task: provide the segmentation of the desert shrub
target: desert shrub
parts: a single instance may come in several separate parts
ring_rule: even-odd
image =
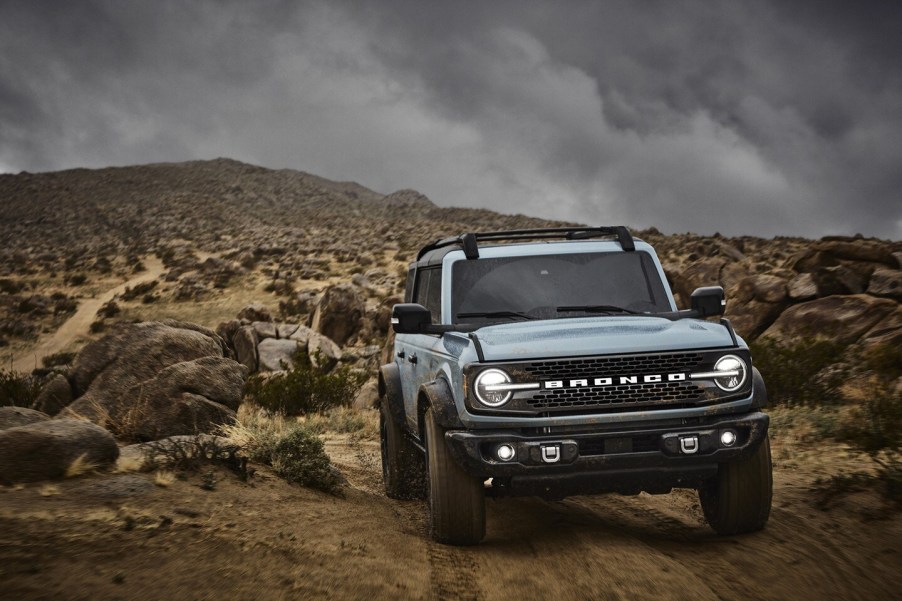
[[[289,423],[280,415],[274,415],[257,407],[243,405],[239,412],[239,422],[221,427],[222,434],[236,443],[251,460],[271,466],[277,474],[287,480],[336,494],[340,494],[341,478],[337,471],[330,467],[330,461],[321,442],[310,428],[294,423]]]
[[[44,368],[49,368],[53,367],[71,365],[75,357],[76,353],[74,352],[60,352],[45,356],[42,360],[42,364]]]
[[[298,358],[295,366],[286,371],[266,377],[253,376],[249,379],[246,391],[249,398],[255,403],[265,409],[287,415],[298,415],[322,412],[330,408],[349,405],[366,379],[365,375],[351,371],[347,366],[338,367],[326,374],[311,366],[306,356],[302,354]]]
[[[87,276],[81,273],[77,273],[68,277],[68,284],[72,286],[79,286],[84,285],[87,281]]]
[[[839,360],[847,346],[832,341],[817,339],[808,339],[788,344],[782,344],[770,339],[760,339],[750,345],[755,366],[760,370],[765,381],[770,402],[774,404],[795,404],[812,405],[840,402],[843,398],[841,387],[848,377],[848,370]]]
[[[303,428],[296,428],[277,438],[273,444],[259,450],[255,458],[271,465],[276,474],[290,482],[336,494],[340,493],[341,478],[332,468],[322,442],[315,434]]]
[[[119,314],[121,310],[118,304],[113,300],[111,300],[101,306],[96,315],[100,318],[110,318],[114,317]]]
[[[164,468],[181,471],[198,471],[203,467],[211,464],[224,466],[241,475],[246,475],[246,460],[242,457],[240,445],[221,437],[200,434],[192,436],[175,437],[144,443],[144,465],[151,469]]]
[[[121,296],[123,300],[128,301],[134,300],[140,296],[146,295],[152,291],[158,286],[159,282],[158,280],[150,280],[152,281],[136,284],[133,288],[127,287]]]
[[[886,344],[880,344],[872,347],[863,352],[862,361],[862,367],[870,372],[879,379],[886,382],[894,381],[902,376],[902,346]]]
[[[42,385],[39,379],[31,375],[21,374],[12,370],[9,371],[0,369],[0,406],[16,406],[20,407],[31,408],[40,391]]]
[[[840,426],[837,437],[869,455],[877,465],[877,477],[885,484],[887,496],[902,502],[902,392],[898,391],[893,392],[886,386],[876,385],[868,400],[854,410],[852,417]]]

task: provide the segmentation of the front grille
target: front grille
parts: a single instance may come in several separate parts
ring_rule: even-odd
[[[603,406],[613,408],[627,406],[633,408],[648,405],[664,405],[692,403],[706,399],[705,388],[690,382],[672,382],[668,383],[618,385],[599,388],[586,388],[543,390],[525,401],[535,409],[552,410],[561,410]]]
[[[667,354],[604,357],[534,362],[524,366],[523,370],[540,380],[562,379],[583,376],[590,373],[603,373],[610,376],[648,373],[684,371],[695,369],[703,360],[702,353],[675,353]]]

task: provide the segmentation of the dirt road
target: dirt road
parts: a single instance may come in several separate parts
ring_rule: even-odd
[[[41,337],[32,351],[15,359],[12,364],[12,369],[23,374],[41,366],[41,360],[46,356],[66,350],[79,338],[87,335],[91,324],[96,318],[97,311],[106,303],[113,299],[116,295],[121,294],[129,287],[156,279],[164,272],[165,268],[160,260],[154,256],[149,256],[142,259],[147,270],[96,297],[81,300],[75,313],[53,333]]]
[[[552,502],[530,499],[488,501],[488,537],[478,548],[456,548],[437,545],[428,538],[425,503],[391,501],[381,494],[376,442],[355,443],[341,438],[328,443],[330,453],[352,484],[343,500],[285,483],[263,469],[246,484],[227,471],[215,471],[215,491],[201,490],[203,473],[161,487],[153,485],[153,475],[98,476],[20,489],[0,488],[0,599],[388,599],[687,600],[898,599],[902,590],[902,520],[871,492],[854,493],[825,512],[813,505],[811,487],[819,468],[814,463],[777,469],[773,516],[765,532],[719,539],[702,522],[694,492],[680,491],[670,495],[629,497],[609,495]]]

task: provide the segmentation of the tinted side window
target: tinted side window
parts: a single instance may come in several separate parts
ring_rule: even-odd
[[[415,293],[415,302],[424,306],[431,311],[432,323],[439,323],[441,315],[441,268],[418,269],[416,280]]]
[[[409,303],[414,302],[413,297],[414,283],[416,271],[413,267],[408,272],[405,289],[404,302]]]

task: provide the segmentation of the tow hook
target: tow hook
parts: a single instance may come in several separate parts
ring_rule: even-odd
[[[559,445],[541,445],[542,462],[547,463],[555,463],[559,462],[561,457]]]
[[[680,438],[680,449],[683,454],[691,455],[697,453],[699,449],[699,442],[698,437],[693,435],[694,436],[685,436]]]

